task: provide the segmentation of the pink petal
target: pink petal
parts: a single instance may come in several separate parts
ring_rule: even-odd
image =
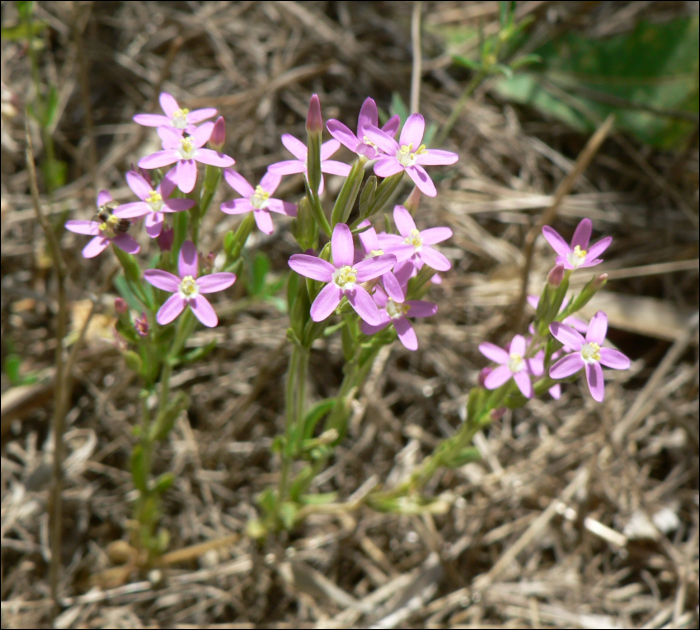
[[[566,258],[571,251],[571,249],[564,239],[552,228],[549,226],[543,226],[542,231],[543,235],[550,245],[558,255]]]
[[[152,213],[151,205],[143,201],[121,204],[119,207],[114,210],[114,215],[121,218],[139,218]]]
[[[154,269],[144,271],[144,278],[152,285],[159,289],[173,293],[178,293],[181,279],[171,273],[162,270]]]
[[[281,176],[267,171],[260,182],[260,185],[262,189],[271,195],[273,194],[281,182]]]
[[[177,186],[176,177],[176,167],[167,172],[161,181],[158,187],[158,190],[163,198],[169,198],[174,191]]]
[[[532,383],[530,377],[526,371],[522,371],[513,375],[516,384],[523,395],[527,398],[532,398],[533,394],[533,388]]]
[[[598,362],[586,364],[586,376],[590,392],[594,400],[598,402],[602,402],[604,398],[604,381],[602,369]]]
[[[500,364],[506,364],[510,360],[510,356],[508,352],[492,343],[488,342],[482,342],[478,347],[480,352],[489,359]]]
[[[301,173],[305,173],[305,165],[303,161],[293,160],[287,160],[272,164],[268,167],[268,171],[276,175],[288,175]]]
[[[448,165],[456,163],[459,158],[458,154],[449,151],[430,149],[417,156],[417,163],[423,165]]]
[[[151,238],[157,238],[160,234],[162,230],[164,222],[164,216],[163,212],[151,212],[146,217],[145,225],[147,234]]]
[[[140,247],[136,240],[132,236],[128,234],[120,234],[112,239],[112,243],[127,253],[131,254],[135,254],[140,251]]]
[[[356,278],[358,282],[364,282],[381,276],[392,269],[396,263],[396,257],[391,254],[385,254],[367,259],[356,264],[357,274]]]
[[[431,316],[437,314],[438,308],[436,304],[424,301],[418,301],[410,300],[406,303],[411,307],[407,315],[409,317],[413,317],[422,318]]]
[[[429,228],[420,232],[421,239],[424,245],[431,245],[442,242],[452,237],[453,233],[451,229],[447,227],[436,227],[434,228]]]
[[[364,127],[369,126],[378,127],[378,111],[376,103],[371,97],[367,97],[363,103],[358,118],[358,136],[362,135]]]
[[[563,379],[578,373],[586,365],[579,352],[575,352],[564,357],[556,362],[549,370],[549,376],[554,379]]]
[[[206,294],[221,291],[226,289],[233,285],[236,279],[236,274],[225,272],[220,272],[198,278],[197,283],[200,293]]]
[[[71,220],[66,222],[65,228],[72,232],[80,234],[96,236],[101,234],[99,227],[99,223],[95,221],[79,220]]]
[[[594,315],[589,324],[586,336],[586,342],[593,342],[602,345],[606,337],[608,322],[606,313],[601,310]]]
[[[381,286],[377,286],[372,296],[375,302],[380,309],[385,309],[388,302],[388,297],[387,293],[383,290]],[[380,310],[380,315],[384,314],[388,317],[385,310]]]
[[[127,183],[136,196],[145,201],[151,193],[152,189],[151,185],[147,182],[145,178],[137,172],[132,170],[132,171],[127,172],[126,177]]]
[[[560,322],[552,322],[549,327],[552,335],[565,346],[569,347],[579,352],[585,340],[582,335],[572,328]]]
[[[434,184],[425,170],[422,166],[415,164],[416,165],[410,166],[405,169],[407,173],[419,189],[422,192],[428,196],[433,197],[437,196],[437,191]]]
[[[268,235],[272,234],[274,230],[274,225],[270,213],[266,210],[258,209],[254,209],[254,218],[257,226],[260,231]]]
[[[311,307],[310,312],[312,320],[318,322],[325,320],[334,312],[341,300],[343,295],[342,291],[335,283],[331,282],[322,289],[314,301]],[[291,258],[290,265],[291,267]]]
[[[425,121],[423,116],[417,112],[409,116],[405,123],[401,132],[399,144],[402,146],[413,144],[413,151],[417,150],[422,141],[425,129]]]
[[[168,298],[158,311],[156,320],[161,325],[167,325],[180,315],[186,306],[185,300],[177,292]]]
[[[416,225],[409,211],[403,205],[396,205],[393,212],[394,221],[401,236],[405,238],[411,236],[411,230],[416,229]]]
[[[218,323],[218,318],[212,306],[206,298],[202,295],[199,295],[189,301],[189,305],[195,315],[203,325],[211,328],[216,326]]]
[[[179,153],[173,149],[167,149],[165,150],[154,153],[139,160],[138,166],[145,169],[153,169],[167,166],[179,161],[180,159]]]
[[[235,164],[235,160],[229,156],[213,150],[201,148],[198,149],[194,159],[199,162],[208,165],[224,168],[229,167]]]
[[[187,118],[187,122],[195,124],[213,117],[217,114],[217,110],[214,108],[201,108],[203,109],[194,110],[188,113]]]
[[[390,272],[387,272],[382,275],[382,283],[387,294],[397,303],[403,303],[405,299],[405,295],[400,283],[399,283],[394,274]],[[376,303],[377,292],[374,295]]]
[[[82,252],[83,257],[87,259],[92,258],[98,255],[108,247],[110,240],[101,236],[96,236],[85,246]]]
[[[406,318],[402,317],[397,319],[391,320],[398,334],[398,337],[402,344],[408,349],[414,351],[418,349],[418,343],[417,336],[413,328]]]
[[[195,131],[191,134],[191,138],[194,144],[198,149],[204,146],[209,140],[213,131],[215,123],[210,121],[203,124],[195,129]]]
[[[506,365],[500,365],[488,374],[484,381],[484,386],[488,389],[492,390],[497,388],[509,381],[512,376],[512,373]]]
[[[348,176],[352,168],[350,165],[338,161],[332,160],[326,160],[321,162],[321,170],[323,173],[336,175],[346,177]]]
[[[181,248],[179,256],[178,267],[181,279],[187,276],[191,276],[193,278],[197,278],[199,273],[198,266],[198,255],[197,250],[193,242],[188,240],[184,242]]]
[[[163,212],[178,212],[187,210],[193,207],[195,204],[194,200],[188,199],[178,198],[173,199],[168,199],[166,200],[162,209]]]
[[[247,198],[241,198],[222,203],[221,205],[221,210],[228,214],[243,214],[255,210],[254,206],[249,201]]]
[[[279,199],[270,198],[268,201],[267,210],[277,213],[283,214],[287,216],[293,217],[297,217],[297,205],[293,203],[279,200]]]
[[[527,346],[525,339],[522,335],[515,335],[512,340],[510,344],[510,349],[509,351],[511,355],[514,354],[518,355],[522,357],[525,355]]]
[[[578,244],[581,250],[587,250],[592,231],[592,223],[590,219],[584,218],[577,227],[572,238],[571,245],[571,249],[575,249]]]
[[[162,141],[164,150],[179,150],[183,138],[182,131],[169,126],[161,126],[163,127],[158,127],[157,132]]]
[[[103,205],[113,200],[111,194],[106,190],[102,190],[98,193],[97,200],[97,204],[96,204],[98,208]]]
[[[399,144],[389,135],[383,131],[375,127],[366,127],[364,130],[364,135],[383,152],[394,157],[400,148]]]
[[[364,321],[361,321],[360,324],[361,329],[364,334],[369,336],[374,334],[382,330],[388,326],[391,320],[385,312],[380,311],[380,315],[384,315],[385,316],[382,321],[382,323],[376,326],[373,326]]]
[[[423,247],[419,255],[422,260],[430,267],[438,271],[448,271],[452,266],[449,260],[441,253],[431,247]]]
[[[392,138],[394,137],[400,126],[400,115],[394,115],[385,123],[381,129],[388,135]]]
[[[300,140],[289,134],[284,134],[280,139],[289,152],[293,154],[296,159],[302,162],[305,162],[307,154],[307,147]]]
[[[381,249],[377,236],[376,231],[367,220],[361,223],[358,227],[359,228],[365,227],[365,224],[370,226],[365,230],[357,234],[361,244],[366,254],[368,254],[372,251]]]
[[[612,237],[609,236],[604,238],[597,242],[588,249],[585,260],[588,262],[594,260],[608,248],[612,241]]]
[[[339,121],[331,119],[327,123],[327,129],[332,136],[351,151],[355,152],[358,145],[360,143],[357,137],[348,127]]]
[[[169,119],[180,109],[178,104],[174,97],[170,93],[162,92],[159,97],[159,100],[161,107]]]
[[[134,122],[143,126],[153,127],[157,127],[165,125],[170,125],[171,121],[169,117],[163,115],[151,114],[138,114],[133,117]]]
[[[179,189],[184,193],[189,193],[194,189],[197,177],[197,171],[196,162],[192,159],[187,160],[180,160],[177,164],[177,178]]]
[[[561,396],[561,386],[562,385],[558,384],[552,387],[548,390],[551,396],[556,400],[558,400]]]
[[[530,306],[534,309],[536,310],[539,303],[539,296],[533,295],[528,295],[527,297],[527,301]]]
[[[340,223],[335,226],[332,236],[331,243],[332,258],[335,268],[340,268],[344,266],[352,266],[354,258],[354,247],[352,235],[349,227],[345,224]]]
[[[374,171],[377,176],[385,178],[396,174],[404,170],[405,170],[396,157],[386,155],[388,156],[380,156],[374,166]]]
[[[362,319],[371,325],[379,325],[381,321],[379,310],[369,294],[363,287],[356,285],[354,290],[345,292],[348,301]]]
[[[607,367],[620,370],[628,369],[630,367],[631,363],[630,359],[620,351],[609,348],[600,348],[600,363]]]
[[[255,190],[247,181],[243,176],[229,168],[224,170],[224,178],[231,187],[244,198],[249,199],[254,194]]]
[[[320,153],[322,162],[327,160],[340,149],[341,144],[337,140],[333,139],[322,143]]]
[[[335,268],[331,263],[317,257],[304,254],[295,254],[290,257],[288,264],[292,269],[301,275],[316,280],[324,282],[331,282]]]

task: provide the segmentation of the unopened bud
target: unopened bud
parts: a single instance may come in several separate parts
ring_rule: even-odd
[[[322,134],[323,128],[323,122],[319,97],[317,94],[313,94],[310,101],[306,124],[306,129],[308,134]]]
[[[209,141],[209,143],[212,149],[219,152],[222,150],[225,143],[226,137],[225,122],[223,117],[219,116],[214,125]]]
[[[148,335],[150,327],[145,313],[143,311],[141,317],[134,320],[134,326],[136,331],[140,336],[144,337]]]
[[[125,300],[118,296],[115,300],[114,306],[116,313],[120,315],[126,313],[128,310],[128,306]]]
[[[598,291],[605,285],[608,279],[608,275],[604,273],[597,276],[594,276],[583,288],[578,296],[574,300],[570,308],[570,313],[575,313],[588,303],[596,293]]]
[[[601,289],[607,282],[608,278],[608,273],[604,273],[595,278],[591,287],[593,291],[597,291]]]
[[[547,284],[552,288],[557,288],[561,283],[563,279],[565,270],[563,264],[557,264],[549,273],[547,277]]]
[[[503,417],[507,409],[508,408],[503,407],[495,409],[490,412],[491,419],[492,421],[496,421]]]
[[[421,197],[421,193],[418,187],[414,187],[412,191],[404,203],[404,207],[412,214],[413,214],[417,211]]]
[[[164,227],[160,234],[157,238],[157,242],[161,252],[166,252],[171,251],[173,245],[174,239],[174,228],[166,228]]]

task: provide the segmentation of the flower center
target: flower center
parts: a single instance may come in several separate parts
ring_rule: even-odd
[[[270,197],[270,193],[266,191],[259,185],[255,189],[254,194],[250,197],[250,202],[254,207],[258,209],[262,209],[266,208],[268,204],[268,200]]]
[[[522,356],[514,353],[515,354],[511,354],[508,363],[508,369],[514,374],[522,371],[525,367],[525,363]]]
[[[594,363],[600,361],[600,347],[598,343],[593,342],[589,342],[582,345],[581,350],[581,356],[586,363]]]
[[[160,211],[163,205],[163,199],[161,194],[156,191],[151,190],[147,197],[144,201],[150,205],[152,212],[156,212]]]
[[[369,251],[370,257],[374,257],[379,256],[384,254],[384,251],[381,249],[377,249]]]
[[[103,233],[103,237],[111,239],[117,235],[115,230],[120,221],[118,217],[114,215],[110,215],[108,219],[100,224],[99,228]]]
[[[396,155],[397,160],[405,167],[411,166],[415,164],[417,160],[417,156],[426,152],[425,145],[421,145],[414,153],[413,148],[413,143],[406,145],[402,145]]]
[[[356,281],[357,270],[354,268],[346,265],[336,270],[333,274],[333,280],[342,290],[349,290],[353,288]]]
[[[199,288],[196,281],[192,276],[188,275],[183,278],[180,284],[179,289],[179,294],[183,299],[188,301],[196,297],[199,293]]]
[[[187,117],[189,113],[189,109],[183,108],[175,111],[171,117],[172,126],[178,129],[184,129],[187,125]]]
[[[182,138],[180,142],[180,147],[179,151],[181,156],[181,159],[186,160],[192,159],[196,153],[196,148],[194,144],[191,136],[187,136]]]
[[[399,319],[403,317],[407,314],[410,309],[410,305],[406,304],[396,303],[392,298],[388,298],[386,306],[386,311],[389,316],[391,320]]]
[[[404,239],[405,242],[414,246],[416,250],[416,252],[420,252],[422,248],[422,239],[418,230],[414,228],[410,230],[410,235]]]
[[[587,250],[582,250],[579,245],[576,245],[573,250],[573,251],[569,253],[567,257],[568,261],[574,268],[578,268],[582,264],[584,263],[587,254]]]
[[[377,149],[376,144],[375,144],[365,135],[363,135],[362,141],[364,144],[369,146],[375,149],[376,150]]]

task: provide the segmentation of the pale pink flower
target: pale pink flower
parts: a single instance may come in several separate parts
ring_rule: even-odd
[[[602,402],[604,398],[604,382],[601,364],[614,369],[621,370],[628,369],[631,364],[631,360],[618,350],[602,347],[607,331],[607,315],[602,311],[598,311],[591,320],[585,338],[578,332],[565,324],[557,322],[550,323],[550,331],[555,338],[572,351],[554,364],[550,369],[549,374],[551,378],[562,379],[573,375],[585,368],[587,381],[591,395],[598,402]]]
[[[197,177],[197,169],[196,162],[223,168],[232,166],[236,161],[232,158],[217,151],[201,148],[208,142],[215,124],[208,122],[195,129],[192,134],[183,136],[175,129],[168,127],[158,127],[158,133],[163,143],[163,150],[142,158],[138,163],[139,167],[149,169],[159,168],[177,163],[175,176],[171,179],[177,182],[179,189],[184,193],[190,193],[194,188]]]
[[[65,227],[72,232],[87,235],[95,236],[84,248],[81,254],[86,258],[92,258],[100,254],[111,243],[130,254],[135,254],[140,251],[140,247],[134,238],[127,233],[119,233],[115,231],[119,226],[119,218],[113,214],[104,222],[80,220],[71,220],[66,222]],[[97,203],[98,208],[113,200],[108,191],[104,190],[98,194]]]
[[[283,144],[296,159],[283,161],[273,164],[268,167],[269,172],[280,176],[304,173],[308,182],[307,154],[307,148],[300,140],[289,134],[284,134],[281,138]],[[334,160],[329,159],[341,146],[337,140],[329,140],[321,145],[321,169],[322,173],[332,174],[347,177],[351,170],[351,166]],[[320,195],[324,189],[324,181],[322,176],[319,191]]]
[[[185,241],[181,249],[178,263],[179,277],[163,270],[154,269],[145,271],[144,276],[149,283],[160,289],[173,293],[160,308],[157,314],[157,322],[162,325],[170,323],[182,313],[186,306],[190,306],[193,312],[202,324],[208,327],[215,327],[219,321],[211,304],[202,294],[217,292],[228,288],[235,282],[236,276],[232,273],[222,272],[199,277],[198,255],[195,245],[190,241]]]
[[[174,97],[168,93],[162,92],[159,98],[160,103],[165,115],[151,114],[138,114],[133,117],[133,120],[140,125],[151,127],[170,127],[181,132],[184,131],[191,135],[196,128],[195,124],[203,121],[216,115],[217,110],[213,108],[207,108],[190,111],[185,108],[180,108]]]
[[[526,398],[531,398],[533,394],[533,388],[530,376],[533,372],[529,359],[525,358],[527,347],[526,339],[521,335],[515,335],[509,345],[509,349],[505,350],[492,343],[484,342],[479,345],[480,352],[489,359],[501,365],[491,371],[484,380],[484,384],[487,389],[495,389],[504,384],[513,377],[519,389]]]
[[[380,155],[375,144],[367,137],[365,130],[369,128],[375,128],[379,127],[377,106],[374,100],[368,97],[364,102],[360,111],[356,136],[346,125],[337,120],[332,119],[327,122],[327,128],[332,136],[351,151],[359,155],[363,155],[369,159],[374,159]],[[393,139],[400,125],[400,117],[396,114],[380,129]]]
[[[380,245],[376,231],[369,221],[365,220],[358,225],[358,228],[368,228],[358,233],[358,237],[362,246],[363,252],[358,252],[356,259],[357,262],[385,254]],[[405,291],[401,286],[401,284],[392,271],[388,271],[382,275],[381,282],[387,294],[393,301],[401,303],[405,301]],[[406,280],[406,283],[410,277],[410,271]]]
[[[558,255],[556,259],[557,264],[563,265],[567,269],[572,270],[599,265],[603,260],[596,258],[607,249],[612,241],[612,237],[605,237],[589,248],[589,243],[592,231],[592,221],[585,217],[576,228],[570,246],[552,227],[544,226],[542,230],[544,236]]]
[[[224,171],[224,176],[229,185],[240,194],[242,198],[224,202],[221,206],[221,210],[228,214],[241,214],[253,211],[257,227],[264,233],[269,235],[273,233],[273,224],[270,212],[278,213],[294,217],[297,213],[297,208],[295,204],[270,197],[281,183],[281,176],[268,171],[262,179],[259,185],[253,188],[243,176],[229,168]]]
[[[150,182],[136,171],[127,171],[126,178],[129,187],[142,201],[123,204],[113,211],[115,216],[132,219],[146,217],[145,224],[147,234],[152,238],[157,238],[162,232],[165,217],[164,213],[173,213],[188,210],[195,205],[195,200],[178,198],[169,199],[176,187],[174,179],[176,169],[171,169],[163,178],[158,186],[154,190]]]
[[[381,276],[392,268],[396,262],[396,257],[392,255],[380,255],[354,264],[354,248],[352,234],[348,226],[340,223],[335,226],[331,240],[331,248],[333,264],[317,257],[304,254],[291,255],[289,266],[299,274],[328,284],[319,293],[311,307],[310,312],[313,321],[320,322],[329,317],[337,307],[344,296],[362,319],[371,325],[378,325],[382,322],[377,306],[361,283],[372,280]]]
[[[437,196],[437,191],[431,179],[423,167],[425,165],[448,165],[457,162],[459,156],[452,152],[442,150],[426,149],[425,145],[421,144],[425,129],[425,121],[422,115],[415,113],[409,116],[401,132],[398,144],[390,135],[375,127],[367,127],[364,132],[367,137],[384,155],[380,155],[374,167],[375,174],[380,177],[388,177],[399,173],[405,170],[418,188],[425,194],[432,197]]]

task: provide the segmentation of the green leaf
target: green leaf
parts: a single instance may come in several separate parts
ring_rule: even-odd
[[[611,113],[615,113],[617,127],[634,135],[643,142],[660,149],[680,148],[697,126],[699,101],[698,96],[698,76],[699,18],[695,16],[662,23],[640,22],[633,31],[601,40],[593,40],[577,33],[567,31],[533,52],[543,60],[541,68],[500,80],[495,88],[503,97],[535,108],[549,117],[556,118],[582,133],[590,133]]]
[[[265,285],[266,277],[270,268],[270,260],[268,256],[262,252],[256,252],[252,264],[249,265],[249,271],[246,282],[249,295],[254,296],[259,296],[263,291]]]
[[[402,98],[398,92],[393,92],[391,101],[390,110],[392,115],[399,115],[401,121],[400,130],[410,114],[408,105],[404,102]]]

